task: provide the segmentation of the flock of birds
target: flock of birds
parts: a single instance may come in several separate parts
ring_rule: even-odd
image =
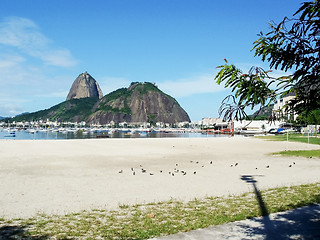
[[[156,173],[153,171],[149,171],[141,165],[137,168],[131,167],[129,171],[133,175],[135,175],[139,173],[153,175]],[[180,174],[183,176],[187,175],[187,170],[186,172],[186,170],[179,169],[179,165],[177,162],[172,170],[166,172],[169,174],[169,175],[174,176]],[[191,159],[190,163],[192,164],[193,163],[203,168],[206,166],[202,164],[201,165],[199,161],[192,161]],[[189,171],[188,174],[191,174],[196,175],[198,172],[194,170],[193,171]],[[237,162],[231,165],[229,166],[231,167],[236,167],[240,164]],[[165,172],[164,170],[158,170],[157,172],[161,174],[164,174]],[[287,167],[292,167],[297,163],[293,162]],[[124,173],[124,170],[122,169],[118,172],[120,174]],[[213,166],[213,161],[210,161],[209,164]],[[270,168],[270,165],[266,165],[266,168]],[[258,168],[256,167],[255,169],[257,170]]]
[[[171,170],[166,172],[170,175],[170,176],[174,176],[180,174],[183,176],[187,175],[188,174],[186,173],[195,175],[198,173],[195,170],[187,172],[186,170],[178,169],[180,168],[178,163],[175,163],[175,167]],[[148,174],[152,176],[156,174],[155,173],[154,171],[147,171],[141,164],[139,168],[137,168],[131,167],[130,171],[132,175],[136,175],[137,173]],[[190,163],[192,163],[196,164],[200,166],[200,162],[198,161],[192,161],[191,159]],[[157,173],[164,174],[165,172],[164,170],[158,170]],[[124,173],[124,170],[121,169],[118,173],[120,174]],[[212,165],[214,161],[210,161],[209,164]],[[204,166],[206,165],[201,165],[202,168],[206,167]],[[172,147],[175,148],[174,144]]]
[[[141,165],[140,164],[139,168],[133,168],[132,166],[130,170],[129,171],[133,174],[131,175],[135,175],[138,173],[148,174],[152,176],[153,174],[154,176],[155,172],[148,171]],[[187,171],[185,170],[179,169],[179,165],[180,164],[176,163],[173,169],[167,172],[169,175],[174,176],[180,174],[183,176],[187,175]],[[193,163],[198,165],[202,167],[203,169],[205,166],[206,165],[201,165],[199,161],[190,161],[190,163]],[[191,174],[189,171],[188,174],[190,174],[196,175],[198,171],[191,171]],[[166,172],[163,170],[158,170],[158,173],[163,174]],[[118,173],[122,174],[123,172],[124,174],[124,170],[121,169]],[[210,161],[209,164],[212,165],[213,165],[213,161]]]
[[[155,175],[155,172],[149,171],[146,170],[141,164],[139,168],[130,167],[132,168],[128,171],[133,175],[135,175],[139,173],[145,174],[147,175],[148,174],[151,176]],[[179,169],[179,164],[177,163],[175,163],[175,168],[167,172],[170,176],[174,176],[180,174],[184,176],[187,175],[187,171]],[[191,159],[190,163],[193,164],[195,164],[203,168],[206,166],[197,161],[192,161]],[[193,170],[190,172],[188,172],[188,174],[196,175],[197,173],[197,171]],[[237,162],[235,163],[230,165],[230,167],[236,167],[240,164]],[[161,174],[164,174],[165,172],[164,170],[158,170],[157,172]],[[292,167],[297,163],[293,162],[287,167]],[[117,172],[120,174],[124,173],[124,171],[122,168],[121,170]],[[213,166],[213,161],[210,161],[209,164]],[[265,167],[270,169],[270,165],[266,165]],[[257,166],[255,169],[258,170]],[[175,147],[174,145],[173,148]]]

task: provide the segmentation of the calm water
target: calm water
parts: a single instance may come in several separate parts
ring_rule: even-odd
[[[123,132],[116,132],[112,133],[100,132],[91,133],[75,132],[77,133],[69,132],[53,132],[49,131],[41,132],[41,131],[34,133],[30,133],[24,130],[16,131],[14,135],[5,130],[0,130],[0,139],[15,140],[41,140],[64,139],[88,139],[105,138],[109,137],[110,138],[165,138],[176,137],[180,138],[197,137],[225,137],[230,135],[217,134],[213,134],[191,133],[187,132],[183,133],[166,133],[162,132],[138,133],[133,133],[131,134]]]

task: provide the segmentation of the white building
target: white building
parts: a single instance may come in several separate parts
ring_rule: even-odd
[[[234,131],[237,132],[241,132],[241,130],[245,129],[249,131],[256,132],[267,132],[272,129],[276,129],[278,128],[286,122],[278,121],[274,121],[270,122],[266,120],[243,120],[241,121],[234,121]]]
[[[206,126],[213,126],[217,124],[217,123],[221,123],[224,121],[220,118],[202,118],[201,125]]]
[[[294,112],[290,112],[286,111],[286,106],[291,100],[295,98],[295,94],[293,93],[287,95],[282,98],[278,99],[276,104],[274,106],[273,111],[276,116],[277,119],[290,120],[296,120],[296,119],[298,115]]]

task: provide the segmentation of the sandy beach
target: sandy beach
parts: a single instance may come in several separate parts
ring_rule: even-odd
[[[292,158],[267,155],[270,153],[285,150],[319,149],[319,146],[300,143],[266,141],[254,138],[240,137],[224,138],[176,138],[154,139],[99,139],[77,140],[22,140],[16,141],[0,140],[0,217],[11,218],[22,218],[31,217],[38,213],[55,214],[62,214],[84,210],[100,208],[114,209],[121,204],[130,204],[154,202],[175,198],[181,200],[187,200],[209,196],[221,196],[252,191],[252,186],[240,178],[244,175],[250,175],[257,181],[258,189],[320,182],[320,159]]]

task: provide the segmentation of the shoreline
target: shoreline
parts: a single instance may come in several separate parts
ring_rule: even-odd
[[[6,218],[26,218],[31,217],[38,213],[53,214],[63,214],[96,208],[115,209],[121,204],[131,204],[157,202],[173,198],[186,201],[207,196],[225,196],[252,191],[251,185],[240,179],[244,175],[253,176],[257,182],[259,189],[319,182],[320,161],[315,159],[291,158],[267,155],[269,153],[285,150],[304,150],[319,149],[318,145],[310,145],[302,143],[265,141],[260,139],[239,137],[231,138],[131,138],[123,139],[117,138],[101,139],[33,140],[24,140],[14,141],[0,140],[0,201],[1,208],[0,215]]]

